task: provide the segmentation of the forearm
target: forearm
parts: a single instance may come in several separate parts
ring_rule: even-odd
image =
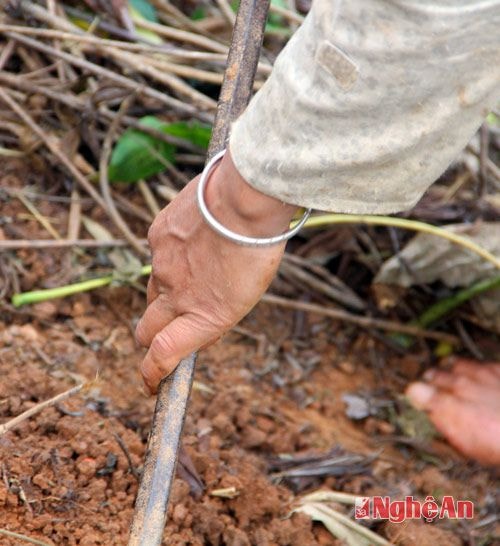
[[[228,150],[210,178],[206,189],[206,200],[210,210],[219,221],[226,227],[240,234],[255,237],[267,237],[275,235],[287,230],[297,207],[286,203],[281,200],[265,194],[248,184],[235,167],[230,150]]]

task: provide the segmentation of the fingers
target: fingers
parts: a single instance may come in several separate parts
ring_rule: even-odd
[[[137,341],[141,346],[146,347],[150,346],[156,334],[162,330],[175,319],[176,315],[173,309],[171,309],[167,302],[165,297],[159,296],[149,304],[144,314],[136,327],[135,335]]]
[[[151,393],[155,393],[161,379],[173,371],[180,360],[218,336],[218,334],[200,323],[195,316],[186,314],[176,318],[154,336],[148,351],[141,365],[141,371],[145,384]]]
[[[158,290],[157,291],[156,283],[153,276],[151,275],[148,280],[147,287],[147,305],[150,305],[160,294]]]

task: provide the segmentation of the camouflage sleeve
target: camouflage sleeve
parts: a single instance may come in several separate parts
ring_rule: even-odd
[[[466,1],[436,0],[315,0],[310,13],[278,58],[270,77],[232,128],[230,147],[236,166],[244,178],[257,189],[287,202],[318,209],[349,213],[392,213],[412,207],[431,183],[443,172],[466,144],[494,104],[500,80],[500,0]]]

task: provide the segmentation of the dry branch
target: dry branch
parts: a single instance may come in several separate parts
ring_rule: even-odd
[[[86,44],[93,44],[102,47],[113,47],[138,53],[142,53],[159,54],[181,60],[199,61],[224,63],[226,58],[226,54],[200,51],[195,51],[187,50],[167,45],[159,46],[146,43],[134,43],[104,38],[86,33],[77,33],[77,29],[67,30],[63,30],[29,27],[17,25],[0,24],[0,32],[14,32],[25,35],[51,39],[55,38],[60,40]]]
[[[32,544],[39,546],[53,546],[53,543],[49,543],[18,533],[4,529],[0,529],[0,534],[13,539],[24,542]]]
[[[358,316],[339,309],[332,309],[316,304],[293,300],[270,294],[264,294],[261,299],[262,302],[277,305],[282,307],[315,313],[335,319],[354,324],[364,328],[372,328],[401,333],[405,333],[415,337],[434,339],[441,341],[445,341],[458,346],[460,342],[456,336],[440,332],[425,330],[416,326],[406,325],[393,321],[362,316]]]
[[[84,101],[72,94],[56,91],[49,87],[34,83],[26,77],[15,75],[4,71],[0,71],[0,82],[30,93],[38,93],[78,111],[83,113],[89,107]],[[196,153],[201,153],[202,150],[191,142],[187,140],[167,134],[143,124],[138,119],[125,115],[120,118],[120,123],[126,127],[132,127],[152,136],[159,140],[163,141]],[[107,121],[114,119],[117,114],[102,105],[96,105],[97,109],[90,110],[90,115],[94,115]]]
[[[229,50],[228,46],[210,38],[207,38],[196,33],[177,29],[156,23],[144,20],[135,22],[139,28],[142,28],[154,32],[163,37],[177,41],[181,43],[185,43],[194,45],[210,51],[227,54]]]
[[[90,194],[99,205],[107,212],[107,207],[105,202],[88,180],[84,177],[62,150],[57,140],[53,137],[48,135],[31,117],[7,92],[4,88],[0,87],[0,99],[4,101],[30,128],[40,139],[57,159],[64,165],[86,192]]]
[[[116,132],[120,122],[120,117],[125,113],[135,97],[131,95],[122,102],[119,113],[113,121],[105,138],[99,164],[99,179],[102,196],[106,203],[108,212],[114,223],[134,249],[142,256],[149,256],[149,253],[136,236],[135,236],[121,216],[112,198],[108,177],[108,165],[111,154],[113,141]]]
[[[212,122],[212,116],[206,113],[200,113],[196,107],[169,96],[164,93],[146,85],[142,85],[131,79],[76,56],[56,49],[37,40],[16,33],[6,32],[7,36],[36,50],[56,58],[60,58],[73,65],[97,75],[101,76],[125,88],[158,101],[182,113],[191,115],[203,121]]]
[[[47,408],[55,405],[81,391],[86,385],[84,384],[80,384],[70,389],[34,406],[6,423],[0,425],[0,436],[17,426],[24,421],[32,417]]]
[[[35,240],[21,239],[19,240],[0,240],[0,250],[40,249],[51,249],[76,247],[85,248],[125,247],[131,245],[126,239],[112,239],[104,241],[100,241],[92,239],[63,239],[59,240],[41,239]],[[147,244],[146,239],[138,239],[142,246]]]

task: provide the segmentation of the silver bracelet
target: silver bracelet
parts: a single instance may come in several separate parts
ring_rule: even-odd
[[[294,236],[303,226],[311,214],[311,209],[307,209],[299,222],[291,229],[277,236],[261,238],[247,236],[236,233],[221,224],[209,211],[205,202],[204,195],[206,186],[213,169],[224,156],[226,148],[213,157],[204,168],[197,189],[197,200],[200,211],[205,220],[214,231],[226,238],[242,246],[259,247],[272,246],[287,240]]]

